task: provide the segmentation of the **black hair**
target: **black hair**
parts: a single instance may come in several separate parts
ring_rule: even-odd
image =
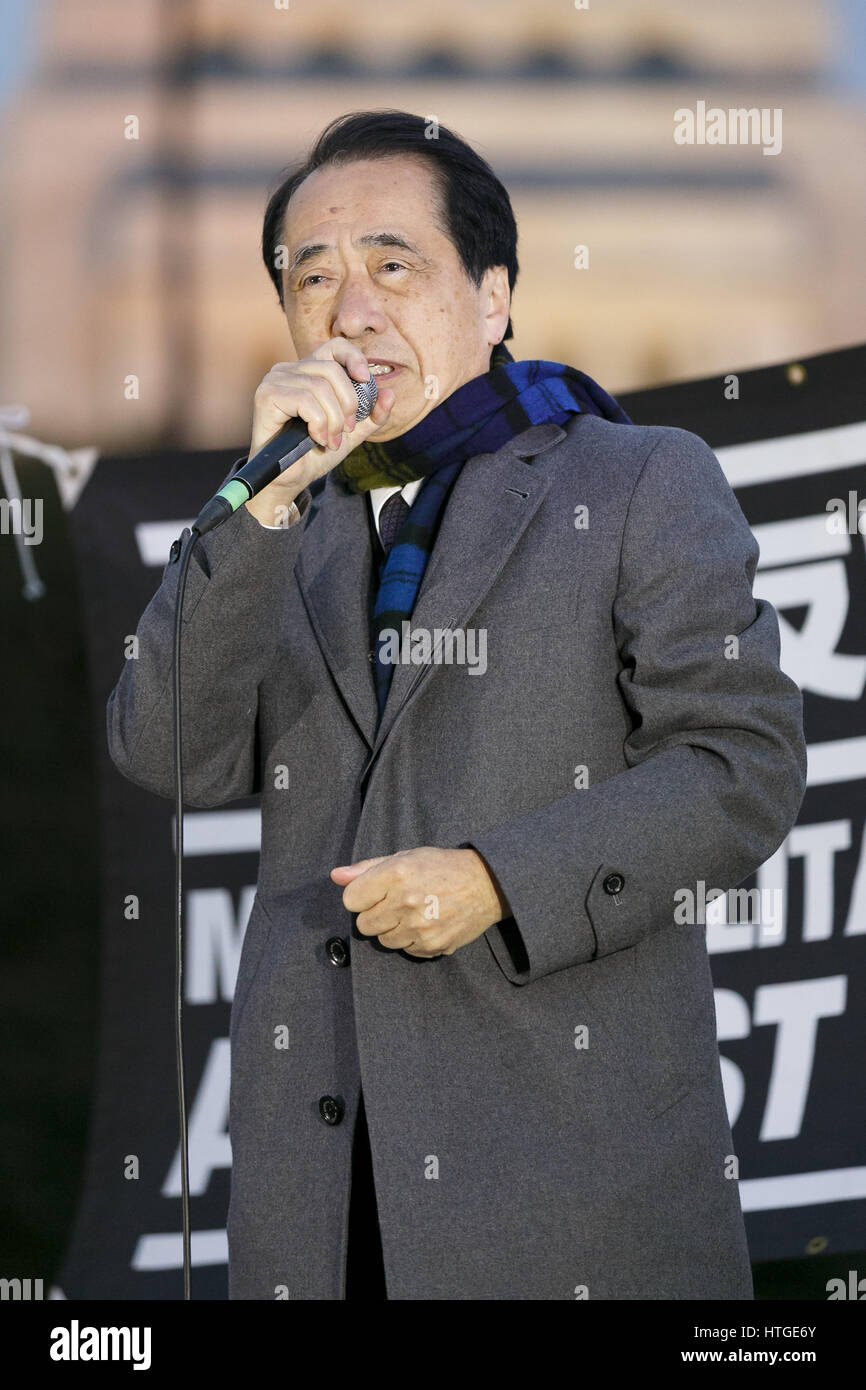
[[[438,179],[441,199],[442,229],[454,245],[470,281],[478,287],[487,268],[504,265],[512,294],[518,273],[516,222],[508,193],[487,162],[462,139],[434,120],[394,109],[350,112],[335,119],[322,131],[304,162],[283,173],[268,202],[263,223],[262,253],[266,268],[283,306],[282,278],[276,263],[288,201],[304,179],[320,167],[371,158],[405,154],[427,158]],[[512,337],[512,323],[509,317],[504,339]]]

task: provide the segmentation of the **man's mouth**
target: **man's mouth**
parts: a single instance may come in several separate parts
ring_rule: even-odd
[[[402,369],[400,364],[370,361],[368,363],[371,374],[377,377],[392,376],[397,374]]]

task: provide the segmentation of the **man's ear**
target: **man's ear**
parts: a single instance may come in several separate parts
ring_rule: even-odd
[[[502,341],[508,325],[510,309],[510,292],[507,269],[505,266],[489,267],[484,274],[480,288],[485,318],[487,341],[492,346]]]

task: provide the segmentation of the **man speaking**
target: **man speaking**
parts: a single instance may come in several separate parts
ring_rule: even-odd
[[[230,1299],[752,1299],[753,1291],[718,1054],[704,922],[681,920],[683,894],[736,887],[776,850],[796,819],[806,784],[801,691],[780,669],[776,611],[751,593],[759,549],[711,448],[684,429],[636,426],[588,375],[555,361],[515,361],[505,347],[517,267],[515,222],[506,191],[485,162],[456,135],[406,112],[356,112],[333,122],[268,203],[262,245],[298,359],[272,368],[255,392],[251,457],[291,419],[305,421],[316,446],[196,545],[184,605],[183,758],[189,805],[206,809],[259,792],[263,834],[257,892],[244,940],[231,1017],[229,1291]],[[170,672],[178,564],[171,561],[138,627],[139,659],[127,662],[107,707],[110,754],[126,777],[166,798],[174,795]],[[354,384],[375,374],[379,393],[371,417],[357,422]]]

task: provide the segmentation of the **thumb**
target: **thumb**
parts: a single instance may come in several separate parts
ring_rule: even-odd
[[[389,856],[381,856],[362,860],[349,865],[337,866],[330,871],[330,876],[333,881],[341,885],[345,885],[351,882],[369,869],[383,862]]]
[[[391,388],[381,387],[378,391],[377,399],[370,414],[364,420],[359,420],[351,433],[345,432],[339,453],[344,456],[358,445],[363,443],[389,421],[392,409],[396,403],[396,394]]]
[[[391,411],[396,402],[396,393],[390,388],[384,386],[379,388],[376,402],[367,421],[377,428],[388,421]]]

